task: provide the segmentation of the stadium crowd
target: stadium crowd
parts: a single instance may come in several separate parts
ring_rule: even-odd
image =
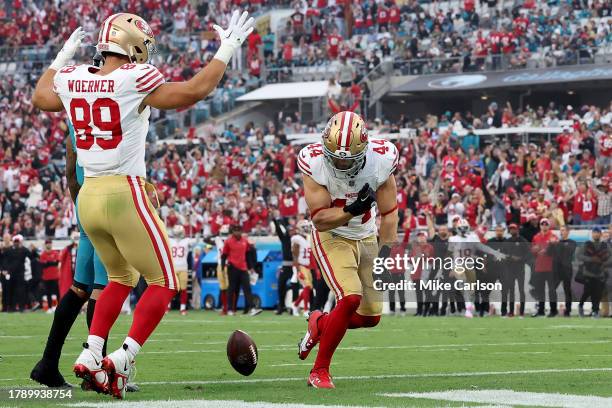
[[[94,36],[101,20],[119,11],[135,12],[148,20],[156,36],[161,51],[189,51],[190,57],[204,62],[216,47],[216,41],[204,34],[211,31],[213,23],[224,23],[228,18],[232,7],[238,5],[255,13],[278,7],[292,8],[294,12],[273,30],[254,34],[249,40],[245,54],[236,58],[233,67],[241,70],[243,61],[254,76],[259,77],[263,66],[272,71],[267,80],[282,80],[282,69],[293,66],[325,65],[344,57],[352,59],[365,71],[374,67],[385,57],[391,57],[411,73],[470,70],[484,69],[486,56],[491,56],[488,68],[513,67],[526,67],[529,57],[536,57],[548,66],[592,62],[595,53],[609,54],[612,43],[611,5],[605,1],[515,1],[509,6],[494,0],[479,2],[468,0],[462,2],[384,1],[343,2],[324,0],[309,1],[259,0],[224,2],[191,2],[186,0],[74,1],[49,2],[38,0],[4,0],[5,7],[0,10],[0,47],[17,52],[21,46],[58,46],[79,25]],[[87,42],[95,43],[92,36]],[[440,59],[452,58],[451,62]]]

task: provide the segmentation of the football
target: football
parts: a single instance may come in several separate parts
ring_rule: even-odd
[[[230,363],[237,372],[245,376],[248,376],[253,373],[257,365],[258,359],[258,354],[256,345],[250,336],[242,330],[235,330],[228,339],[227,346],[227,356]]]

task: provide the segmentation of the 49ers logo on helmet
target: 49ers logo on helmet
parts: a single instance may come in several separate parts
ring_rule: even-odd
[[[145,22],[141,20],[135,20],[135,22],[134,22],[137,28],[141,30],[142,32],[148,36],[153,36],[152,30],[151,29],[149,25]]]
[[[367,132],[364,126],[360,134],[360,140],[363,144],[364,143],[368,140],[368,138]]]

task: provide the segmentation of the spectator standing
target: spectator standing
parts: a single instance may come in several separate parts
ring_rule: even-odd
[[[597,204],[597,218],[596,223],[600,225],[606,225],[612,221],[611,217],[612,211],[612,197],[609,191],[609,181],[606,176],[600,181],[598,183],[595,192]]]
[[[228,298],[229,308],[228,315],[233,315],[236,310],[236,306],[241,288],[245,299],[244,314],[249,313],[253,316],[259,314],[263,310],[256,308],[252,308],[252,297],[249,276],[249,271],[252,271],[255,265],[249,263],[250,258],[247,255],[249,251],[249,244],[247,238],[243,235],[242,228],[238,225],[233,225],[231,229],[231,234],[225,242],[223,247],[222,258],[223,267],[227,263],[228,268],[229,288]]]
[[[579,259],[583,263],[584,283],[584,290],[579,305],[579,316],[584,318],[584,302],[590,297],[592,304],[592,317],[599,318],[599,309],[602,292],[612,262],[609,245],[601,240],[602,232],[599,227],[595,227],[592,231],[592,239],[585,244],[583,252]]]
[[[12,237],[12,246],[3,253],[3,268],[6,272],[5,278],[8,283],[7,288],[7,311],[17,311],[24,312],[27,306],[26,278],[25,274],[26,270],[26,259],[30,256],[29,252],[23,245],[23,237],[19,234]]]
[[[278,279],[278,302],[277,309],[275,313],[279,315],[286,311],[285,302],[286,293],[289,287],[287,282],[292,278],[293,272],[293,258],[291,240],[288,221],[281,219],[278,211],[276,211],[276,216],[273,221],[275,231],[281,243],[281,249],[283,260]],[[298,294],[298,289],[297,285],[291,285],[292,293],[292,301],[296,301]]]
[[[42,307],[44,311],[54,312],[58,303],[59,295],[59,280],[60,276],[59,271],[59,267],[60,251],[52,249],[52,241],[48,238],[45,242],[45,250],[41,253],[39,261],[42,269],[42,282],[43,286]]]
[[[353,65],[347,60],[346,56],[341,56],[339,60],[337,71],[337,80],[342,88],[347,88],[351,87],[356,77],[356,71]]]
[[[507,266],[506,270],[508,275],[508,280],[505,282],[502,294],[502,317],[507,310],[507,317],[513,317],[517,312],[521,318],[524,316],[525,302],[525,266],[528,262],[530,255],[528,250],[529,242],[519,234],[519,229],[517,224],[511,223],[507,229],[511,236],[506,239]],[[515,283],[518,284],[520,307],[518,311],[515,310]],[[510,303],[506,306],[506,302]]]
[[[60,278],[59,283],[60,300],[70,288],[72,284],[76,266],[76,258],[78,246],[78,239],[77,234],[73,234],[70,243],[60,252],[59,263]]]
[[[557,309],[556,288],[557,284],[554,279],[553,270],[553,260],[551,254],[551,243],[555,243],[558,239],[550,228],[550,221],[546,218],[540,219],[540,232],[534,236],[531,250],[535,257],[535,266],[532,272],[533,276],[533,282],[538,303],[537,311],[531,317],[545,316],[545,287],[548,286],[548,297],[550,305],[550,311],[548,317],[555,317],[558,313]]]
[[[561,236],[559,242],[554,245],[553,250],[553,266],[554,278],[556,283],[555,288],[560,284],[563,285],[565,304],[564,316],[568,318],[571,314],[572,302],[572,294],[571,285],[573,273],[572,272],[572,263],[576,249],[576,242],[569,238],[569,228],[563,225],[560,229],[560,234]]]

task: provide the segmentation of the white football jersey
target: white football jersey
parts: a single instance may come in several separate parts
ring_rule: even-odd
[[[104,76],[96,75],[99,68],[89,65],[68,65],[59,70],[54,77],[54,90],[60,97],[75,131],[78,162],[83,168],[85,177],[96,177],[108,175],[116,175],[145,176],[145,142],[148,131],[150,111],[148,106],[139,112],[143,99],[164,82],[163,76],[153,65],[128,63]]]
[[[303,266],[310,267],[310,252],[311,248],[309,240],[301,235],[297,234],[291,237],[291,241],[292,247],[297,244],[299,248],[298,263]]]
[[[452,253],[454,257],[474,257],[477,250],[478,250],[481,243],[477,235],[473,232],[468,232],[465,237],[460,235],[456,235],[449,237],[449,249]]]
[[[332,206],[342,207],[355,201],[360,190],[366,183],[375,191],[386,182],[396,169],[399,157],[398,151],[394,144],[387,140],[370,138],[364,166],[354,178],[348,179],[343,179],[335,177],[329,172],[324,162],[326,160],[323,153],[323,147],[321,143],[310,144],[302,149],[298,156],[298,166],[303,173],[311,177],[317,183],[325,187],[332,197]],[[369,212],[357,217],[353,217],[346,225],[335,228],[332,232],[348,239],[359,240],[375,234],[377,230],[375,219],[377,211],[373,207]]]
[[[188,264],[187,260],[190,246],[188,238],[176,239],[178,238],[170,238],[170,244],[172,257],[174,266],[176,271],[188,271]]]

